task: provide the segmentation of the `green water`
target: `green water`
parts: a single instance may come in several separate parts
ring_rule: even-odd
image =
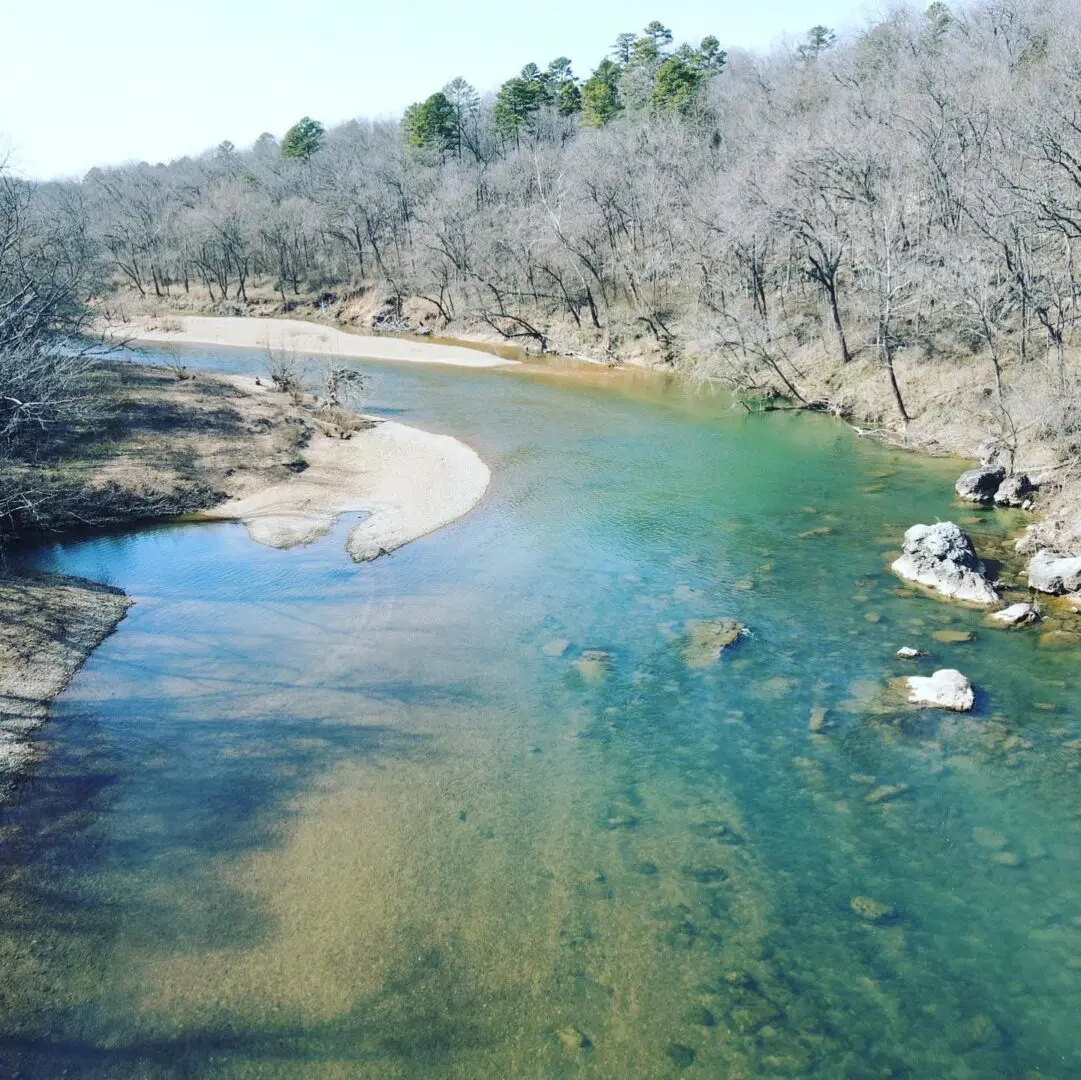
[[[49,754],[3,819],[0,903],[0,1072],[25,1077],[837,1077],[1081,1077],[1081,700],[1074,638],[987,629],[978,613],[906,592],[885,568],[908,523],[960,516],[986,549],[1020,520],[950,505],[957,463],[920,461],[873,446],[827,418],[796,414],[750,416],[661,383],[370,365],[376,410],[467,439],[492,466],[492,491],[470,517],[377,563],[356,567],[343,556],[344,530],[305,550],[260,549],[232,524],[157,528],[48,547],[36,561],[124,586],[138,604],[75,680],[43,733]],[[930,650],[934,666],[959,666],[980,689],[970,717],[883,713],[877,691],[905,669],[892,654],[905,643]],[[712,667],[687,663],[687,621],[737,618],[753,631]],[[192,354],[197,365],[249,370],[258,358],[205,349]],[[851,910],[857,896],[891,909],[875,923]],[[935,630],[973,629],[971,643],[938,643]],[[813,709],[829,726],[808,730]]]

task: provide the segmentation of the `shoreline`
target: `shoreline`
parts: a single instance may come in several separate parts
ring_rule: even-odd
[[[244,524],[252,541],[280,549],[307,544],[330,532],[342,514],[364,512],[368,514],[348,535],[345,548],[356,562],[369,561],[391,552],[464,516],[481,501],[491,481],[491,471],[475,451],[452,436],[437,434],[396,422],[365,416],[369,425],[346,440],[318,434],[302,450],[307,467],[296,476],[240,498],[235,498],[194,515],[199,520],[234,521]],[[254,377],[236,376],[222,379],[253,396],[274,394],[272,390],[255,382]]]
[[[416,339],[364,335],[321,323],[252,315],[222,316],[166,314],[134,317],[130,325],[137,327],[135,340],[162,343],[171,342],[259,348],[276,342],[304,342],[304,350],[331,356],[338,342],[346,343],[348,350],[336,354],[356,358],[403,360],[481,367],[522,366],[531,371],[544,370],[549,374],[566,375],[557,369],[545,369],[480,352],[480,342],[474,349],[466,339],[459,346]],[[1015,540],[1031,532],[1040,537],[1043,548],[1070,547],[1081,534],[1081,519],[1074,521],[1081,491],[1078,484],[1049,486],[1035,501],[1027,527]],[[968,461],[975,461],[976,450],[942,442],[938,438],[907,432],[899,434],[887,428],[862,429],[852,418],[839,417],[858,437],[870,437],[890,448],[929,457],[956,457]],[[664,374],[651,365],[624,365],[618,370]],[[1027,466],[1034,475],[1046,472],[1046,463],[1034,461]],[[590,368],[613,370],[579,355],[577,359]],[[149,329],[156,322],[172,324],[169,329]],[[278,340],[268,333],[267,328],[282,335]]]
[[[223,424],[222,431],[185,431],[205,484],[202,490],[225,500],[185,514],[188,520],[233,521],[244,525],[253,542],[282,549],[307,544],[330,532],[344,513],[366,514],[349,532],[345,549],[355,562],[371,561],[458,520],[480,503],[492,480],[489,468],[474,450],[454,437],[368,416],[345,438],[324,429],[317,410],[290,404],[288,396],[245,376],[197,374],[202,392],[217,385],[235,414],[227,414],[213,395],[192,399],[192,382],[160,380],[148,400],[165,406],[178,395],[197,402],[206,422]],[[48,719],[50,707],[95,649],[118,627],[133,602],[121,589],[74,576],[16,571],[0,572],[0,807],[43,753],[32,736]],[[131,466],[122,448],[100,466],[103,476],[123,475]],[[177,516],[133,513],[124,522],[132,528]],[[270,423],[280,428],[279,442],[266,446],[259,442]],[[131,445],[136,459],[141,451],[137,435]],[[280,456],[288,448],[294,459],[283,464]],[[299,434],[298,442],[285,439],[292,431]]]
[[[9,575],[0,575],[0,807],[7,800],[20,778],[41,758],[41,748],[33,742],[33,734],[47,722],[52,701],[61,693],[94,650],[115,631],[133,602],[119,589],[82,578],[55,574]]]
[[[352,333],[337,327],[295,319],[231,316],[166,315],[160,317],[136,316],[126,325],[107,328],[108,337],[157,344],[186,344],[258,349],[267,348],[311,355],[370,360],[436,364],[472,368],[495,368],[519,365],[521,361],[503,358],[463,345],[452,345],[405,338]]]

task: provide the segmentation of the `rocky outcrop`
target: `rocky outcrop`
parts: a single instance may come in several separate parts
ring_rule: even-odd
[[[1016,550],[1021,554],[1031,557],[1042,551],[1056,553],[1056,557],[1063,557],[1067,555],[1081,553],[1081,518],[1074,518],[1057,515],[1028,525],[1015,543]],[[1070,498],[1073,505],[1077,505],[1077,498]],[[1081,488],[1077,493],[1081,497]],[[1060,495],[1057,501],[1063,501]]]
[[[907,686],[909,703],[922,707],[935,708],[953,711],[966,712],[972,709],[975,699],[974,690],[965,676],[955,669],[939,669],[931,677],[909,676],[904,680]]]
[[[953,522],[941,522],[933,525],[914,525],[906,531],[904,541],[904,554],[892,564],[893,571],[901,577],[933,589],[949,598],[980,604],[998,603],[998,594],[986,578],[984,565],[976,555],[969,537]]]
[[[1001,464],[1008,458],[1008,449],[1001,439],[994,437],[990,437],[983,440],[979,445],[976,453],[981,466],[993,466]]]
[[[1038,488],[1025,473],[1017,473],[1006,478],[999,486],[994,495],[994,503],[999,506],[1020,507],[1024,506],[1036,492]]]
[[[1061,555],[1046,551],[1040,551],[1031,560],[1028,567],[1028,582],[1030,587],[1042,592],[1054,595],[1061,595],[1081,591],[1081,555]]]
[[[990,615],[991,620],[1004,626],[1011,627],[1023,626],[1036,622],[1040,619],[1040,615],[1036,608],[1026,603],[1017,603]]]
[[[1006,468],[1000,465],[983,465],[978,468],[964,472],[956,483],[955,490],[962,499],[984,503],[991,502],[1006,477]]]

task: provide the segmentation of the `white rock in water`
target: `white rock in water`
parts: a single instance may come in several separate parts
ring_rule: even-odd
[[[990,618],[1007,626],[1027,625],[1040,620],[1040,614],[1032,605],[1025,603],[1018,603],[996,612],[992,613]]]
[[[906,531],[904,539],[904,554],[892,564],[893,571],[901,577],[934,589],[950,598],[980,604],[992,604],[999,601],[998,594],[984,576],[984,565],[976,555],[970,539],[954,522],[941,522],[933,525],[914,525]]]
[[[900,659],[904,659],[908,660],[912,659],[916,659],[923,655],[920,651],[912,647],[906,646],[899,649],[895,655]]]
[[[974,691],[969,681],[956,669],[940,669],[929,677],[909,676],[906,680],[909,691],[909,702],[922,707],[938,708],[962,712],[970,711],[974,704]]]
[[[1029,586],[1043,592],[1058,595],[1075,592],[1081,589],[1081,556],[1075,555],[1061,556],[1045,551],[1040,551],[1031,560],[1028,567],[1028,580]]]

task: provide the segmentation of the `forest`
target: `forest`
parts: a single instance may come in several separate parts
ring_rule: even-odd
[[[840,34],[822,25],[764,55],[723,48],[723,34],[684,44],[661,21],[615,37],[611,53],[581,78],[566,57],[525,65],[499,88],[478,91],[463,75],[415,104],[397,121],[356,120],[329,129],[307,116],[280,137],[267,133],[243,150],[227,142],[195,158],[93,169],[80,181],[33,184],[5,173],[1,248],[4,379],[52,334],[71,335],[87,312],[149,310],[301,312],[380,329],[461,335],[485,333],[516,344],[610,363],[648,362],[724,383],[746,398],[821,407],[898,432],[933,415],[926,440],[947,444],[950,420],[1000,439],[1013,454],[1040,445],[1058,468],[1072,469],[1081,428],[1081,379],[1076,361],[1081,227],[1081,10],[1073,0],[983,0],[969,5],[901,6],[861,30]],[[72,404],[61,389],[31,416],[23,394],[0,390],[0,434],[10,455],[18,434],[58,419]],[[47,282],[45,297],[27,282],[27,274]]]

